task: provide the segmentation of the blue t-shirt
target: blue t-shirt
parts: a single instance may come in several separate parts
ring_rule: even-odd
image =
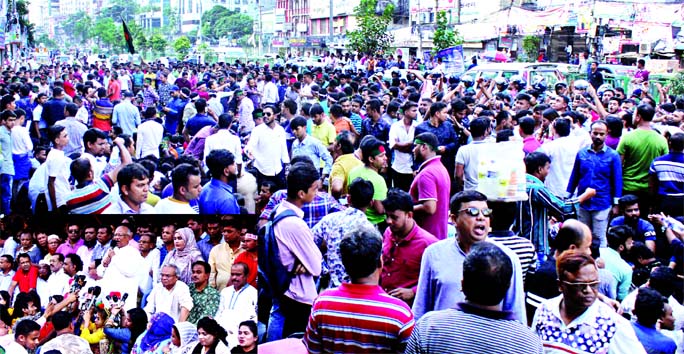
[[[638,219],[636,226],[625,222],[625,216],[620,216],[613,219],[610,224],[610,227],[617,226],[625,225],[629,226],[633,228],[636,234],[636,239],[633,241],[639,241],[643,242],[648,241],[656,241],[656,234],[655,229],[651,223],[643,219]]]
[[[675,341],[654,328],[645,327],[636,322],[631,322],[638,339],[644,347],[647,353],[674,354],[677,348]]]
[[[192,136],[196,135],[199,131],[206,126],[211,126],[217,123],[214,119],[204,114],[197,114],[189,119],[186,126],[190,135]]]

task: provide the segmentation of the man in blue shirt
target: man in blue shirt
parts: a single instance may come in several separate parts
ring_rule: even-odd
[[[326,147],[318,140],[312,137],[308,136],[306,131],[307,127],[307,119],[301,116],[296,116],[290,123],[290,127],[296,138],[293,143],[292,146],[291,156],[305,155],[311,158],[316,168],[320,170],[321,165],[321,161],[323,161],[322,180],[329,176],[331,171],[333,160]]]
[[[666,329],[674,329],[672,317],[672,308],[667,309],[667,300],[659,293],[655,290],[647,287],[639,288],[635,303],[634,313],[637,317],[636,321],[631,322],[637,337],[648,353],[655,353],[674,354],[677,348],[676,343],[672,339],[656,329],[656,325],[661,319],[661,323],[672,323],[671,328]],[[666,317],[670,318],[669,322]]]
[[[162,102],[163,106],[161,109],[165,114],[165,120],[164,125],[166,133],[173,135],[177,134],[179,123],[182,117],[184,109],[189,100],[184,96],[181,93],[180,89],[175,85],[171,87],[170,94],[172,98],[168,104]]]
[[[620,156],[616,151],[605,145],[605,141],[607,134],[607,125],[604,121],[600,120],[591,124],[591,133],[592,143],[590,147],[580,149],[577,154],[573,168],[567,188],[567,192],[572,196],[576,190],[580,195],[588,188],[596,189],[596,195],[580,205],[578,219],[591,228],[594,239],[600,240],[600,247],[604,248],[607,246],[606,233],[611,206],[616,205],[622,194],[622,168]]]
[[[203,128],[206,126],[212,126],[216,124],[217,120],[215,117],[210,117],[206,114],[207,103],[205,99],[200,98],[195,101],[195,107],[197,111],[197,114],[188,120],[183,132],[185,139],[189,142],[192,138],[195,135]],[[215,116],[215,113],[211,112],[213,116]]]
[[[203,188],[199,200],[199,208],[201,214],[240,214],[240,209],[234,196],[232,187],[228,184],[229,180],[236,178],[237,168],[234,155],[226,149],[212,150],[206,158],[206,163],[213,178]]]
[[[619,198],[618,205],[622,215],[615,218],[610,222],[610,227],[621,225],[626,225],[631,227],[635,232],[635,236],[634,241],[644,242],[648,248],[655,253],[656,251],[656,234],[654,226],[649,222],[640,218],[639,198],[634,195],[629,194]]]

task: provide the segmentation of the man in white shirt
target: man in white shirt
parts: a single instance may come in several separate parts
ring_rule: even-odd
[[[273,105],[277,105],[279,99],[278,90],[276,85],[273,81],[273,76],[270,74],[265,74],[265,82],[263,92],[263,100],[262,98],[263,105],[269,104]]]
[[[171,174],[173,186],[173,196],[162,199],[155,205],[155,212],[158,214],[198,214],[198,210],[193,209],[190,204],[190,200],[196,200],[200,195],[202,188],[200,175],[200,171],[197,167],[184,163],[175,167]]]
[[[273,114],[269,116],[264,116],[264,123],[254,128],[246,149],[248,154],[254,158],[254,166],[257,171],[256,179],[259,183],[266,179],[272,180],[280,188],[284,187],[284,164],[289,164],[290,158],[287,149],[285,130],[275,121],[276,116]]]
[[[86,225],[84,228],[84,244],[78,248],[76,253],[81,259],[85,265],[89,265],[92,259],[92,255],[95,245],[97,242],[96,234],[97,236],[97,228],[93,225]]]
[[[147,299],[147,303],[144,309],[150,316],[159,312],[163,312],[169,315],[177,322],[182,322],[186,320],[193,307],[193,302],[187,285],[178,279],[178,268],[174,265],[166,265],[161,268],[160,283],[154,285],[153,289]]]
[[[138,126],[137,134],[136,151],[135,158],[140,159],[152,155],[158,158],[160,157],[159,152],[159,147],[163,139],[164,127],[156,120],[157,112],[154,107],[147,107],[143,114],[143,123]]]
[[[555,139],[551,141],[544,143],[537,151],[547,154],[551,160],[551,167],[544,183],[551,192],[557,196],[564,197],[568,194],[566,191],[574,165],[575,159],[579,150],[584,146],[584,139],[570,135],[572,123],[569,119],[563,118],[557,118],[549,126],[550,130],[554,132]]]
[[[8,255],[2,255],[0,258],[0,290],[8,291],[15,273],[16,272],[12,269],[14,260],[12,256]]]
[[[50,151],[45,162],[47,170],[47,192],[46,194],[49,211],[56,211],[58,207],[65,205],[67,197],[71,190],[71,186],[69,182],[71,159],[65,156],[64,149],[67,145],[69,140],[68,134],[65,127],[54,125],[48,128],[48,136],[54,147]]]
[[[417,103],[410,101],[406,101],[402,107],[402,110],[404,115],[403,119],[396,122],[391,125],[389,133],[389,146],[394,152],[394,158],[391,165],[391,173],[394,186],[408,192],[414,177],[412,167],[413,161],[412,154],[414,135],[418,112]]]
[[[157,284],[159,279],[160,267],[159,268],[160,260],[160,251],[156,247],[156,237],[153,233],[141,234],[138,243],[141,256],[143,257],[144,263],[144,268],[147,272],[140,272],[140,290],[143,295],[142,307],[146,304],[146,298],[152,290],[154,284]]]
[[[244,263],[240,262],[232,265],[231,270],[231,280],[232,285],[225,288],[221,291],[219,307],[216,314],[216,319],[228,332],[230,338],[236,339],[239,323],[249,320],[256,321],[256,309],[258,298],[258,293],[256,289],[246,282],[249,274],[249,267]],[[236,340],[228,340],[234,343]]]
[[[242,148],[240,139],[229,130],[232,119],[228,114],[223,114],[218,117],[218,130],[215,134],[211,135],[205,139],[204,152],[204,162],[206,165],[206,158],[212,150],[225,149],[232,153],[235,158],[235,162],[237,166],[238,174],[240,176],[243,161],[242,158]]]
[[[109,249],[104,257],[100,266],[104,272],[104,276],[101,280],[103,297],[112,291],[116,291],[129,294],[123,308],[127,311],[132,308],[136,307],[138,288],[138,275],[144,264],[143,259],[138,250],[129,244],[133,236],[131,226],[127,224],[122,224],[115,229],[114,236],[117,246]]]
[[[48,289],[50,296],[59,295],[63,295],[69,291],[69,282],[70,278],[68,274],[65,273],[63,268],[65,257],[61,253],[56,253],[50,257],[50,268],[52,272],[50,276],[47,281]]]
[[[255,108],[253,103],[251,99],[246,98],[244,91],[240,90],[235,90],[234,96],[237,102],[238,108],[238,118],[240,126],[240,132],[251,132],[255,127],[255,125],[253,117],[253,113]]]
[[[473,139],[472,143],[461,147],[458,151],[456,157],[455,177],[459,185],[463,186],[463,190],[476,190],[478,186],[478,178],[479,156],[483,146],[487,143],[486,137],[490,136],[491,128],[490,122],[488,118],[480,117],[472,121],[470,127],[471,135]]]

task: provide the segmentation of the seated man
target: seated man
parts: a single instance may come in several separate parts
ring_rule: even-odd
[[[639,199],[634,195],[628,194],[619,199],[618,204],[621,215],[613,219],[610,224],[610,227],[622,225],[630,226],[636,233],[633,241],[639,241],[645,243],[651,251],[656,252],[656,234],[655,229],[651,223],[641,218],[640,217]]]

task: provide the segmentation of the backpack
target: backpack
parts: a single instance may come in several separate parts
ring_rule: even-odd
[[[260,281],[260,287],[267,292],[273,297],[281,297],[289,288],[290,283],[294,275],[294,270],[290,271],[281,263],[279,249],[274,230],[275,225],[282,220],[288,217],[297,216],[294,211],[287,209],[276,216],[275,209],[271,214],[267,223],[259,230],[259,234],[258,265],[258,273]]]

